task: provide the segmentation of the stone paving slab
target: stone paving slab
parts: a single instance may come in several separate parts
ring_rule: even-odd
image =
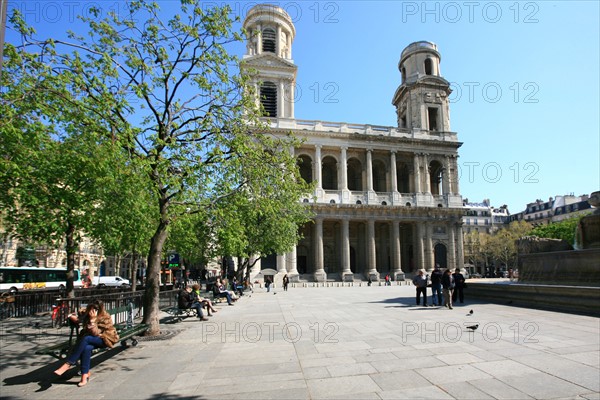
[[[588,316],[530,309],[470,300],[452,310],[441,307],[418,307],[414,305],[414,286],[368,287],[293,288],[286,292],[279,290],[269,293],[258,290],[251,296],[245,296],[232,307],[218,305],[220,311],[206,323],[191,319],[161,326],[161,340],[140,340],[138,347],[111,350],[93,358],[91,383],[84,388],[76,387],[79,377],[73,368],[63,380],[54,378],[52,372],[60,363],[47,356],[34,356],[33,352],[63,338],[67,330],[50,328],[50,316],[0,321],[0,394],[1,400],[32,399],[349,399],[517,399],[540,398],[600,399],[600,319]],[[466,327],[475,324],[479,327],[473,332]]]

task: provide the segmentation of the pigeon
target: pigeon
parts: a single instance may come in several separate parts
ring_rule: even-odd
[[[477,324],[475,325],[467,326],[466,328],[470,330],[474,331],[478,328],[479,324]]]
[[[473,310],[471,309],[467,315],[468,316],[474,315],[473,314]]]

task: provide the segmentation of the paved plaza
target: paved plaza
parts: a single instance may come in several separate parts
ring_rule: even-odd
[[[164,323],[160,340],[141,340],[138,346],[124,350],[120,348],[96,355],[92,367],[92,380],[85,388],[77,388],[78,377],[74,368],[62,379],[54,378],[52,372],[60,364],[50,357],[33,355],[35,348],[48,345],[67,331],[50,328],[48,316],[25,319],[13,319],[0,321],[1,351],[0,396],[3,400],[16,399],[406,399],[421,398],[444,399],[520,399],[539,398],[600,399],[600,318],[471,301],[467,296],[466,303],[451,310],[441,307],[418,307],[414,305],[414,286],[364,287],[294,288],[267,293],[262,289],[238,301],[234,307],[218,305],[219,312],[206,323],[190,319],[175,323]],[[466,328],[478,324],[475,332]]]

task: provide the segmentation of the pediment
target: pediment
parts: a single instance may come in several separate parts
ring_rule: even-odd
[[[276,56],[274,54],[266,53],[242,59],[242,63],[256,68],[259,67],[264,67],[278,69],[297,69],[297,67],[294,63]]]

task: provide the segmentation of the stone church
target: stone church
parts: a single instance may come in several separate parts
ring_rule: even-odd
[[[249,11],[243,23],[249,38],[241,66],[257,71],[255,85],[273,133],[284,135],[290,132],[304,140],[303,146],[295,149],[302,177],[308,182],[316,182],[315,199],[302,199],[315,213],[314,221],[302,228],[303,239],[291,252],[266,258],[257,263],[251,273],[252,278],[264,268],[277,269],[277,281],[286,273],[293,280],[323,281],[328,280],[382,279],[387,274],[398,281],[418,269],[431,270],[436,262],[443,268],[463,268],[462,199],[459,193],[457,160],[460,143],[450,128],[449,105],[450,84],[440,73],[440,54],[435,43],[422,41],[409,44],[401,53],[399,64],[401,83],[391,98],[397,114],[397,126],[389,126],[294,119],[294,91],[298,69],[292,58],[292,45],[296,32],[290,16],[281,8],[271,5],[257,5]]]

